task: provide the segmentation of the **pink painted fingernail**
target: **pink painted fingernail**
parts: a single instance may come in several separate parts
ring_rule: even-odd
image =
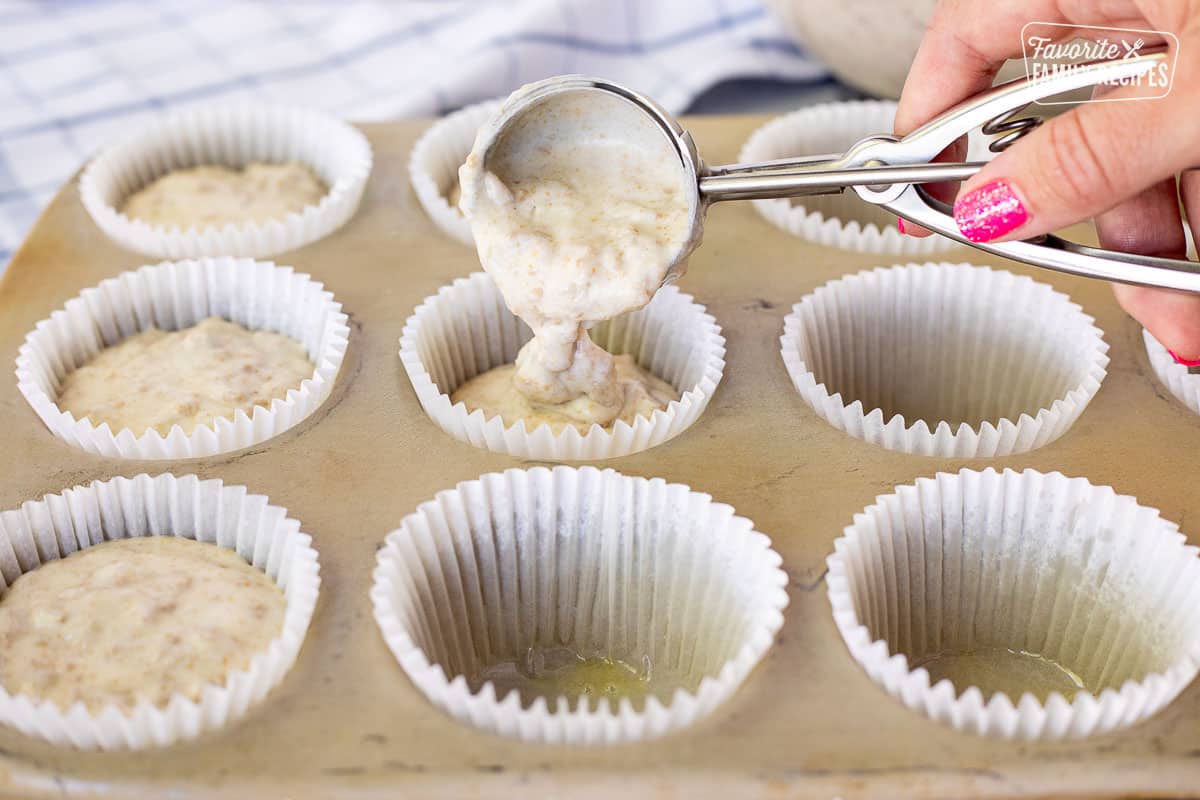
[[[906,233],[903,219],[899,218],[897,220],[897,228],[900,234],[904,234]]]
[[[997,180],[969,192],[958,199],[954,206],[954,218],[964,236],[972,242],[986,242],[997,238],[1019,227],[1027,221],[1028,213],[1009,184],[1003,180]]]
[[[1177,363],[1187,367],[1195,367],[1200,366],[1200,359],[1185,359],[1175,353],[1174,351],[1168,350],[1168,352],[1175,361]]]

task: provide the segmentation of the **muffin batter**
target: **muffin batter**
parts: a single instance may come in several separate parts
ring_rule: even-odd
[[[154,225],[177,226],[181,229],[280,220],[311,205],[317,205],[328,189],[308,166],[295,161],[279,164],[249,163],[242,171],[214,165],[202,166],[169,172],[128,198],[120,210],[127,216]]]
[[[559,405],[538,404],[517,390],[513,379],[517,369],[516,365],[505,365],[488,371],[463,384],[451,396],[452,402],[465,404],[470,411],[482,409],[488,419],[499,415],[507,427],[523,419],[529,431],[548,423],[555,435],[569,425],[585,435],[599,417],[608,416],[605,409],[598,410],[590,396],[584,395]],[[670,384],[640,368],[629,355],[619,355],[612,359],[615,368],[617,387],[623,398],[620,411],[610,425],[618,419],[632,425],[637,416],[651,417],[655,410],[665,409],[671,401],[679,399],[679,394]]]
[[[610,355],[590,341],[586,330],[594,323],[645,306],[680,257],[690,235],[689,181],[660,130],[628,123],[630,112],[623,100],[605,96],[582,104],[576,96],[562,95],[538,104],[508,128],[484,167],[482,150],[488,138],[486,126],[460,173],[462,211],[469,218],[483,268],[494,278],[509,308],[532,328],[535,337],[519,352],[514,384],[534,406],[556,406],[587,398],[588,421],[606,426],[623,413],[627,396]]]
[[[171,536],[126,539],[102,543],[43,565],[19,577],[0,600],[0,683],[8,692],[53,701],[62,710],[81,700],[94,713],[111,703],[128,712],[141,700],[163,707],[177,691],[196,701],[206,684],[222,684],[230,671],[246,668],[253,657],[282,633],[285,605],[283,590],[231,549]]]
[[[100,352],[93,360],[66,376],[58,400],[59,407],[80,419],[87,416],[97,426],[107,422],[114,432],[127,427],[138,436],[150,428],[165,436],[177,424],[189,435],[197,426],[211,424],[216,418],[233,418],[238,409],[250,414],[255,406],[267,406],[313,375],[314,367],[303,346],[289,337],[268,331],[252,331],[214,316],[188,329],[168,332],[152,327]]]

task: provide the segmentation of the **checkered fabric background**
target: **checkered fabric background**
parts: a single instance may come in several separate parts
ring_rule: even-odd
[[[745,0],[379,0],[373,2],[181,0],[0,0],[0,271],[54,191],[97,149],[129,133],[163,111],[211,102],[255,100],[320,107],[352,121],[441,114],[471,102],[508,93],[521,84],[553,74],[578,72],[602,75],[638,87],[678,113],[706,88],[726,79],[766,77],[817,83],[826,80],[825,70],[783,34],[760,2]]]

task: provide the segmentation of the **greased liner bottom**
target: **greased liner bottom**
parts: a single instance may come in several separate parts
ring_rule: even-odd
[[[269,439],[303,421],[327,399],[346,353],[349,331],[346,314],[323,285],[289,267],[243,259],[224,258],[164,263],[127,272],[86,290],[36,325],[20,349],[16,365],[18,388],[52,433],[75,447],[109,457],[151,460],[195,458],[238,450]],[[194,325],[213,315],[253,329],[275,331],[300,342],[315,365],[313,375],[269,406],[256,406],[250,415],[240,409],[235,416],[196,426],[189,435],[176,425],[165,437],[151,428],[139,435],[128,429],[113,431],[107,423],[97,425],[87,417],[78,420],[56,404],[64,378],[109,346],[153,325],[171,331]]]
[[[987,470],[939,474],[880,497],[853,520],[828,560],[828,593],[836,623],[853,657],[876,682],[909,708],[955,728],[981,735],[1025,740],[1079,738],[1132,725],[1162,709],[1195,677],[1200,653],[1200,559],[1175,526],[1132,498],[1063,474]],[[1042,655],[1072,670],[1086,686],[1069,702],[1056,691],[1042,704],[1030,693],[1014,699],[1000,692],[986,701],[978,687],[954,686],[946,679],[932,686],[925,668],[910,669],[909,663],[944,651],[961,652],[977,647],[1000,647]]]
[[[0,574],[4,590],[18,577],[42,564],[104,541],[145,536],[179,536],[236,550],[243,559],[264,572],[284,590],[286,603],[282,632],[243,669],[231,672],[221,684],[206,685],[197,701],[176,693],[165,707],[156,707],[145,700],[128,713],[112,705],[94,715],[80,702],[67,709],[23,695],[12,696],[0,686],[0,722],[17,727],[23,734],[82,749],[117,750],[164,746],[222,728],[242,716],[279,684],[296,660],[312,616],[320,584],[317,554],[296,520],[288,518],[285,509],[269,505],[266,496],[248,494],[246,488],[190,476],[140,475],[130,479],[120,477],[79,486],[23,504],[20,509],[0,512]]]
[[[356,212],[372,167],[372,151],[361,132],[335,118],[307,109],[265,106],[214,105],[171,114],[153,123],[140,133],[101,152],[85,169],[79,181],[81,200],[98,227],[119,245],[152,257],[173,259],[223,256],[268,257],[312,243],[342,226]],[[312,168],[330,189],[320,202],[279,220],[186,228],[150,224],[127,216],[119,210],[126,198],[172,170],[204,165],[221,165],[240,168],[251,162],[277,163],[296,160]]]
[[[1148,331],[1143,328],[1143,337],[1149,362],[1156,376],[1174,397],[1195,413],[1200,414],[1200,375],[1191,374],[1188,367],[1175,361],[1166,348]]]
[[[695,422],[705,409],[724,371],[725,341],[715,320],[698,304],[672,286],[662,288],[645,308],[595,326],[591,331],[592,340],[613,354],[631,354],[639,365],[673,385],[682,397],[648,418],[639,416],[632,426],[618,419],[610,431],[594,425],[585,436],[568,425],[556,436],[546,424],[527,432],[524,420],[506,428],[499,415],[486,420],[482,410],[469,413],[464,405],[451,403],[450,394],[468,380],[495,367],[514,362],[520,347],[532,336],[528,328],[508,310],[498,289],[486,272],[459,279],[424,301],[407,321],[400,340],[400,358],[423,408],[437,425],[451,435],[474,446],[519,457],[556,461],[605,459],[635,453],[668,441]]]
[[[839,194],[788,199],[753,200],[753,204],[763,217],[786,232],[817,244],[857,252],[911,256],[921,256],[945,252],[960,245],[954,241],[936,234],[922,238],[902,235],[897,228],[895,215],[858,197],[852,190]],[[739,155],[739,163],[767,161],[796,156],[841,153],[863,138],[879,134],[891,134],[897,104],[891,101],[867,100],[819,104],[773,119],[755,131],[746,142]]]
[[[560,466],[490,474],[442,492],[404,520],[379,553],[371,596],[383,637],[411,680],[430,700],[456,718],[487,731],[532,742],[598,744],[649,739],[684,727],[706,715],[733,693],[770,646],[783,621],[786,576],[768,538],[728,507],[682,485],[621,475],[614,471]],[[652,695],[639,711],[624,697],[615,709],[606,697],[593,706],[580,701],[571,712],[566,698],[539,697],[523,709],[516,689],[498,699],[491,681],[472,693],[468,678],[495,661],[519,659],[527,648],[567,646],[580,653],[603,655],[636,664],[648,655],[654,675],[667,675],[672,695],[667,703]]]
[[[894,451],[945,457],[997,457],[1028,451],[1048,444],[1067,431],[1095,395],[1106,373],[1108,347],[1093,320],[1065,295],[1031,279],[1000,270],[966,264],[929,263],[880,268],[832,281],[801,300],[786,318],[781,343],[783,361],[799,394],[825,421],[852,436]]]
[[[409,162],[409,174],[412,185],[420,203],[433,222],[444,232],[461,242],[473,247],[474,241],[469,223],[457,208],[449,202],[449,192],[458,182],[458,171],[472,149],[478,129],[497,112],[502,102],[499,98],[468,106],[448,115],[431,126],[418,140],[412,150]]]

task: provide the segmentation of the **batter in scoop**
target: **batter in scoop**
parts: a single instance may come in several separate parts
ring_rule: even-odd
[[[622,100],[606,96],[583,103],[567,94],[540,103],[507,129],[485,168],[482,151],[486,130],[460,171],[461,208],[470,221],[483,268],[494,278],[510,310],[530,326],[535,336],[519,353],[512,384],[536,408],[563,406],[587,397],[587,415],[567,414],[580,423],[609,425],[624,412],[628,392],[610,354],[592,342],[586,330],[593,324],[646,305],[679,257],[690,233],[689,180],[658,129],[613,124],[630,115]]]

